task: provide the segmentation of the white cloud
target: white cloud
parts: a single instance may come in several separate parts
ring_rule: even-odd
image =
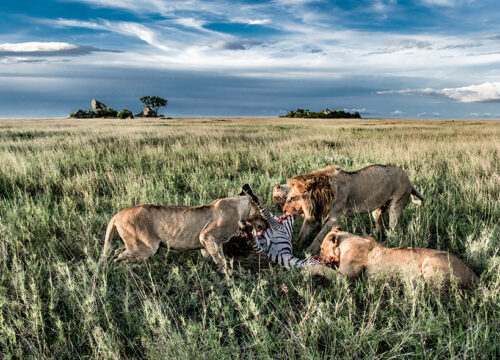
[[[391,94],[414,95],[443,96],[465,103],[476,102],[481,102],[500,101],[500,82],[486,82],[479,85],[473,85],[456,88],[446,88],[439,90],[429,88],[423,89],[409,89],[393,91],[379,91],[378,94]]]
[[[119,57],[103,54],[93,57],[92,61],[101,61],[101,65],[115,64],[126,67],[163,68],[184,70],[219,71],[246,76],[286,77],[299,79],[304,76],[317,78],[372,75],[434,80],[455,78],[459,67],[461,76],[471,83],[479,83],[487,80],[498,81],[500,74],[491,69],[500,62],[500,52],[494,52],[497,43],[472,36],[455,37],[422,32],[413,35],[374,31],[346,30],[332,20],[332,14],[315,14],[311,19],[304,15],[308,10],[307,1],[262,3],[249,5],[238,2],[230,7],[228,1],[195,1],[160,2],[175,9],[167,18],[143,23],[95,19],[79,20],[63,19],[39,21],[59,27],[79,27],[110,32],[143,40],[154,48],[131,43]],[[209,26],[211,22],[265,25],[274,29],[270,36],[257,33],[254,38],[211,30]],[[135,6],[135,1],[115,0],[87,0],[87,2],[109,6]],[[139,5],[156,9],[156,2],[152,0],[138,0]],[[475,54],[467,56],[473,43],[483,43],[474,47]],[[391,0],[383,0],[384,5],[395,6],[396,2]],[[115,42],[123,48],[126,40]],[[182,6],[191,10],[179,11]],[[276,8],[281,13],[276,16]]]
[[[6,43],[0,44],[0,58],[6,58],[2,60],[2,64],[11,64],[31,62],[43,62],[39,59],[36,60],[32,57],[47,57],[70,56],[76,56],[90,54],[94,52],[99,52],[104,51],[109,52],[109,50],[103,50],[88,46],[73,44],[65,42],[22,42],[18,43]]]
[[[232,19],[231,18],[230,22],[237,23],[245,24],[250,25],[263,25],[270,24],[272,20],[268,19],[248,19],[240,17],[237,17]]]
[[[347,109],[349,108],[344,108],[343,111],[349,112],[353,112],[353,113],[355,112],[364,113],[366,112],[366,108],[355,108]]]
[[[21,43],[8,43],[0,44],[0,52],[24,53],[41,52],[55,52],[75,49],[79,47],[76,45],[64,42],[23,42]]]
[[[400,110],[396,110],[390,113],[390,114],[394,116],[399,116],[404,114],[406,113]]]
[[[423,0],[423,3],[429,5],[448,6],[455,6],[456,4],[456,0]]]
[[[187,27],[192,28],[199,30],[205,31],[206,29],[202,28],[205,23],[205,22],[201,20],[192,18],[179,18],[174,20],[174,23]]]

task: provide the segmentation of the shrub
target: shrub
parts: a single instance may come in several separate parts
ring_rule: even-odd
[[[109,107],[108,107],[104,109],[97,109],[94,113],[94,117],[100,118],[103,117],[116,117],[117,115],[117,111]]]
[[[122,109],[117,115],[118,118],[122,119],[129,118],[133,118],[134,116],[132,112],[130,110],[126,109]]]
[[[70,117],[73,118],[90,118],[94,117],[94,114],[92,110],[85,111],[80,109],[70,114]]]
[[[298,109],[294,112],[292,109],[287,115],[280,116],[280,117],[301,118],[361,118],[359,112],[351,113],[345,111],[339,110],[329,110],[328,108],[319,112],[313,112],[308,110]]]

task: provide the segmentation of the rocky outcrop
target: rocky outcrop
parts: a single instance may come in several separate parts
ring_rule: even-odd
[[[155,111],[153,110],[148,106],[146,106],[143,111],[143,116],[146,117],[156,117],[157,115]]]
[[[95,99],[92,99],[91,102],[92,109],[95,111],[99,109],[101,109],[103,110],[107,108],[107,106],[101,102]]]

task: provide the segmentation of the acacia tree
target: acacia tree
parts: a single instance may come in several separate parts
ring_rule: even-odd
[[[154,110],[157,115],[160,107],[164,107],[168,105],[168,100],[155,96],[145,96],[141,98],[140,97],[140,101]]]

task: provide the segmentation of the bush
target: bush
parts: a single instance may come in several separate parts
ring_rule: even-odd
[[[70,117],[73,118],[93,118],[94,116],[94,114],[92,110],[84,111],[80,109],[70,114]]]
[[[107,109],[97,109],[94,113],[94,117],[100,118],[105,117],[116,117],[117,115],[117,111],[109,107],[105,108]]]
[[[359,112],[351,113],[345,111],[339,110],[329,110],[328,108],[319,112],[313,112],[308,110],[298,109],[294,112],[292,109],[287,115],[279,116],[281,117],[298,118],[361,118]]]
[[[117,117],[121,119],[130,118],[134,118],[134,116],[132,112],[130,110],[126,109],[122,109],[117,115]]]

